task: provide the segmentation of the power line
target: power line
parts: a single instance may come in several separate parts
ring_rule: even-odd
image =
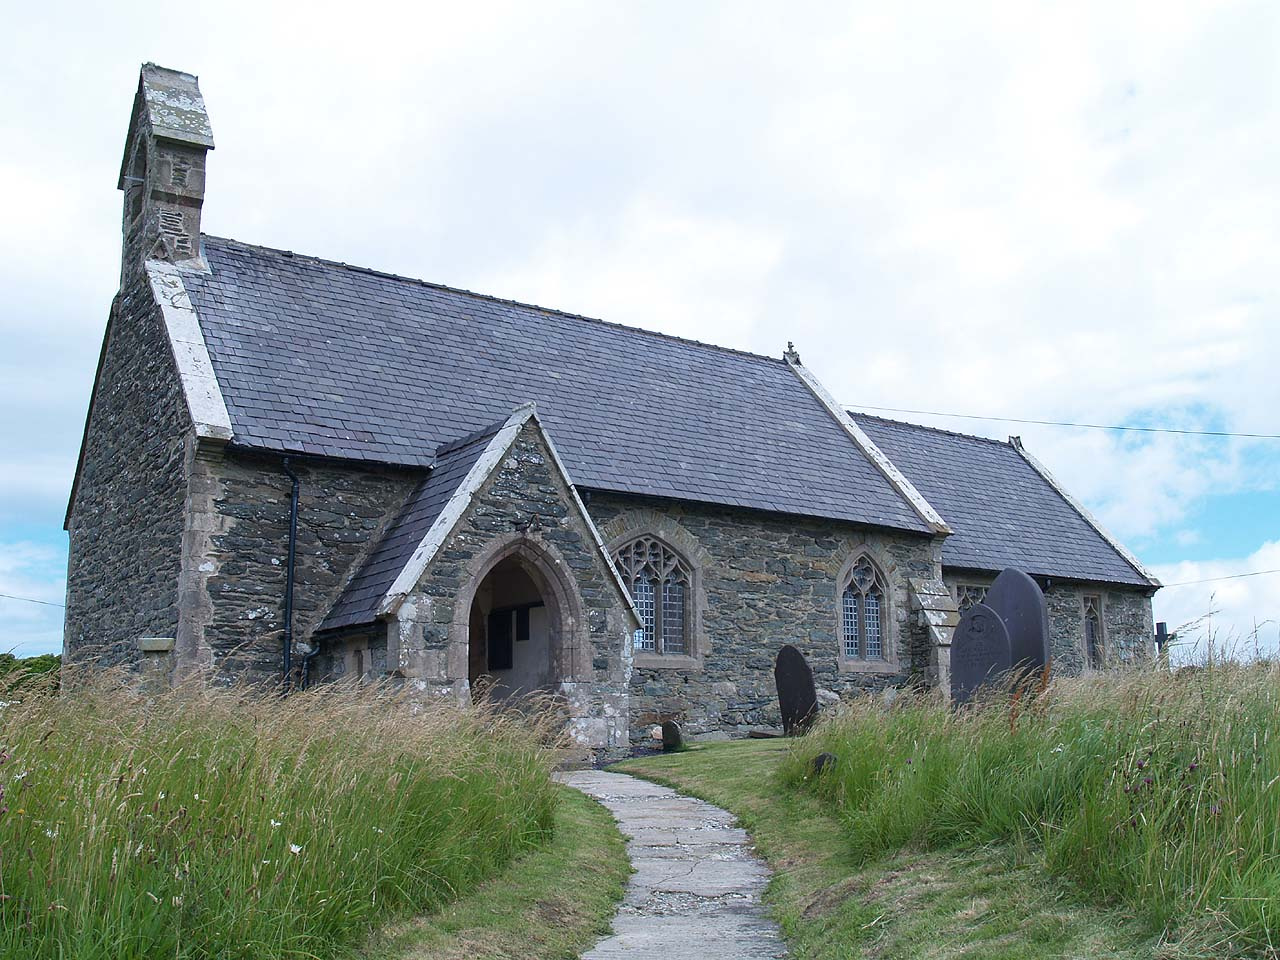
[[[1197,580],[1177,582],[1163,585],[1165,587],[1174,587],[1188,585],[1193,585],[1214,582],[1252,577],[1280,573],[1280,568],[1276,569],[1264,570],[1224,576],[1207,578]]]
[[[65,604],[6,594],[0,592],[0,598],[15,600],[56,607],[65,608]]]
[[[1211,437],[1280,440],[1280,434],[1242,433],[1157,427],[1110,425],[1017,418],[985,416],[899,408],[884,407],[856,404],[849,404],[856,409],[944,417],[1025,424],[1135,432],[1173,434]]]

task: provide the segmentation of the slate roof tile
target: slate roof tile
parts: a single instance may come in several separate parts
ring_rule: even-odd
[[[233,442],[241,446],[323,453],[346,459],[429,466],[440,443],[492,422],[525,401],[535,401],[575,483],[582,487],[663,496],[835,519],[924,533],[929,528],[843,432],[785,362],[279,251],[206,236],[203,248],[211,273],[185,275],[232,422]]]
[[[942,542],[944,566],[993,572],[1015,565],[1029,574],[1124,584],[1149,585],[1146,579],[1008,443],[856,413],[850,414],[943,517],[955,532]]]
[[[442,446],[429,476],[419,484],[406,502],[397,518],[351,580],[318,629],[329,630],[373,622],[380,602],[437,518],[483,452],[487,444],[502,424],[497,424]]]

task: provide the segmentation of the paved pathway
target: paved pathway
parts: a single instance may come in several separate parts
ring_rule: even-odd
[[[561,775],[560,780],[596,799],[612,812],[628,842],[629,857],[635,870],[613,925],[614,934],[598,943],[582,960],[652,957],[661,960],[771,960],[787,956],[776,925],[768,919],[760,900],[770,872],[749,850],[749,838],[727,811],[637,778],[600,771],[580,771]]]

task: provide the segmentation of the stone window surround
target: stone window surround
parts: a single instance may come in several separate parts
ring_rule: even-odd
[[[852,544],[836,578],[836,589],[833,607],[834,621],[834,635],[837,647],[837,665],[839,673],[894,674],[899,672],[899,634],[894,597],[896,565],[887,561],[883,553],[867,542]],[[843,637],[843,594],[855,568],[864,557],[876,568],[882,590],[882,640],[885,657],[881,660],[868,660],[845,657]]]
[[[957,581],[954,586],[954,597],[958,607],[962,613],[974,603],[985,602],[985,597],[990,588],[990,583],[979,583],[971,581]],[[975,597],[968,605],[965,601],[970,596]]]
[[[1100,590],[1091,592],[1081,591],[1080,598],[1081,622],[1079,635],[1083,672],[1093,672],[1106,667],[1108,659],[1108,650],[1106,620],[1106,593]],[[1097,613],[1098,623],[1098,640],[1100,665],[1094,665],[1088,646],[1088,613],[1091,600]]]
[[[648,669],[700,671],[711,646],[703,628],[703,617],[707,604],[703,581],[703,571],[711,562],[710,556],[695,537],[671,517],[650,509],[636,509],[624,512],[605,525],[606,550],[611,559],[618,549],[637,538],[647,536],[659,540],[683,558],[689,569],[689,588],[687,637],[688,653],[681,655],[670,655],[635,649],[633,653],[634,667]]]

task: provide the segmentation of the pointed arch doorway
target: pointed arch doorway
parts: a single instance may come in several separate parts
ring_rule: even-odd
[[[480,695],[499,701],[518,701],[540,693],[558,693],[576,675],[575,652],[581,644],[575,642],[581,621],[576,594],[558,566],[539,544],[522,537],[496,547],[477,577],[467,606],[466,639],[467,680],[473,696]]]

